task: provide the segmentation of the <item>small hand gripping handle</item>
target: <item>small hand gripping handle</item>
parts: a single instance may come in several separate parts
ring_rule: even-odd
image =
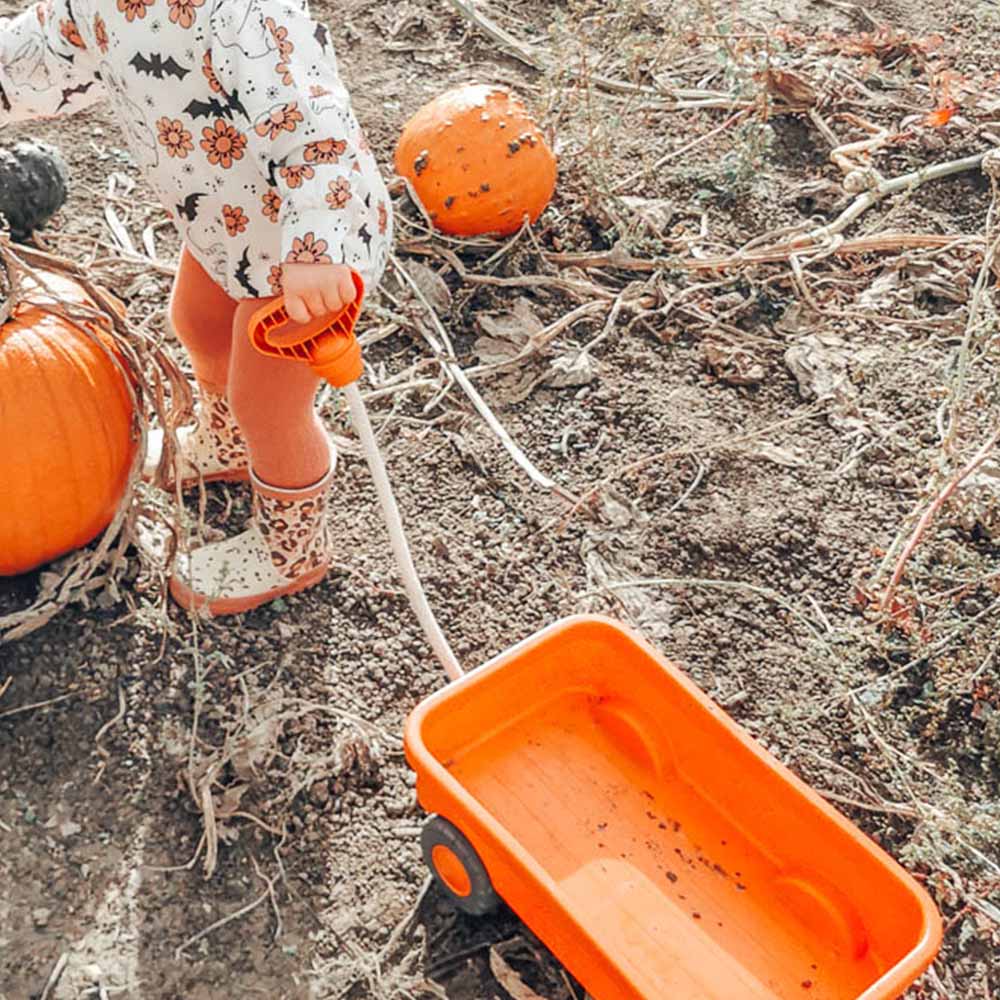
[[[304,361],[320,376],[339,389],[357,380],[363,371],[360,346],[353,331],[361,308],[364,293],[364,284],[362,279],[353,269],[351,273],[356,291],[356,298],[341,311],[303,325],[290,323],[283,298],[278,298],[253,314],[249,326],[249,337],[254,348],[265,356]]]

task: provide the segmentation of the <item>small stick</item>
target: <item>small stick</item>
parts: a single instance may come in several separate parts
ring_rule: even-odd
[[[236,911],[210,925],[188,939],[175,950],[175,960],[181,960],[184,956],[184,951],[199,940],[225,925],[244,916],[271,897],[272,890],[271,885],[255,900]]]
[[[729,117],[720,125],[679,148],[670,150],[652,165],[641,169],[624,179],[612,189],[612,194],[619,194],[627,189],[636,181],[659,169],[671,160],[688,152],[722,132],[750,113],[750,109],[743,109]]]
[[[910,807],[887,803],[883,804],[869,803],[827,790],[816,788],[815,790],[824,798],[831,801],[873,812],[891,815],[897,815],[912,818],[920,818],[920,814]]]
[[[990,452],[1000,439],[1000,428],[987,439],[968,463],[950,480],[924,512],[913,531],[898,559],[892,576],[881,603],[881,609],[888,610],[891,616],[892,601],[908,560],[916,548],[931,522],[949,498],[963,481],[987,458]]]
[[[611,591],[636,588],[677,587],[690,587],[710,589],[744,591],[764,598],[777,604],[806,626],[826,648],[830,649],[821,632],[809,619],[776,591],[769,588],[734,580],[720,580],[708,578],[671,578],[663,577],[607,582],[599,589],[585,592],[579,596],[586,599],[604,595],[607,590]]]
[[[572,502],[576,502],[576,498],[568,491],[540,471],[517,445],[506,429],[499,421],[458,364],[445,356],[441,345],[431,333],[418,323],[418,328],[441,364],[467,395],[477,411],[504,446],[514,460],[535,484]],[[410,288],[423,305],[442,339],[446,339],[446,333],[436,313],[417,284],[393,256],[392,261],[397,274]]]
[[[588,268],[610,267],[639,272],[653,272],[678,268],[686,270],[728,270],[763,263],[781,262],[793,255],[812,250],[820,250],[838,256],[914,248],[936,249],[966,243],[977,246],[983,242],[980,236],[973,234],[961,234],[947,235],[899,232],[891,232],[876,236],[864,237],[832,244],[828,247],[812,245],[798,240],[776,245],[752,252],[696,259],[640,258],[613,251],[602,253],[545,253],[545,260],[558,266]]]
[[[119,684],[118,689],[118,710],[115,716],[102,725],[95,736],[94,740],[96,749],[102,758],[102,762],[94,779],[94,784],[98,782],[105,769],[110,756],[107,750],[102,746],[101,741],[104,735],[113,727],[124,718],[126,707],[124,688]]]
[[[731,96],[700,90],[681,89],[668,91],[601,76],[586,74],[586,78],[599,88],[612,93],[639,95],[666,100],[673,98],[685,98],[697,104],[686,104],[682,101],[675,101],[666,110],[679,110],[691,106],[751,107],[751,102],[737,100]],[[476,10],[468,0],[447,0],[448,4],[459,14],[522,63],[540,72],[552,71],[555,67],[551,62],[536,53],[524,43],[514,37],[490,19]],[[585,77],[584,72],[560,65],[559,69],[574,77]]]
[[[47,1000],[60,981],[69,959],[69,952],[64,952],[60,956],[51,972],[40,996],[39,1000]]]
[[[0,719],[9,717],[36,709],[50,706],[72,698],[77,696],[75,692],[70,692],[48,700],[33,703],[4,711],[0,715]]]

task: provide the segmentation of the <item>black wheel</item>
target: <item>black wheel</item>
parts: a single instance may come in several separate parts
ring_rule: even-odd
[[[449,821],[434,814],[426,821],[421,834],[421,844],[424,861],[436,880],[456,907],[469,914],[479,916],[492,912],[500,905],[500,899],[493,887],[486,869],[476,851],[461,832]]]

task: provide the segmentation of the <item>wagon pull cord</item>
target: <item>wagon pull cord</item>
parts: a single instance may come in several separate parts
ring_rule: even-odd
[[[302,326],[283,329],[289,322],[283,299],[276,300],[255,313],[250,322],[249,335],[254,348],[266,356],[307,362],[316,373],[343,392],[372,477],[395,559],[411,606],[434,653],[450,680],[458,680],[464,672],[434,616],[412,558],[402,519],[357,381],[363,371],[360,346],[353,332],[364,292],[362,278],[352,271],[357,294],[355,300],[339,314]]]

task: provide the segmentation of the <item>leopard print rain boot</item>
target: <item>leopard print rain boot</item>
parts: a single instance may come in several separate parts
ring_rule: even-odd
[[[246,481],[249,477],[249,460],[245,442],[224,394],[202,385],[199,388],[200,400],[197,412],[197,421],[193,426],[180,428],[177,433],[182,471],[182,489],[188,489],[197,485],[199,481]],[[149,431],[147,451],[143,474],[145,479],[153,481],[161,457],[163,445],[163,430],[156,429]],[[172,488],[169,470],[167,487]]]
[[[169,590],[175,600],[188,610],[205,610],[213,616],[241,613],[281,596],[297,592],[318,583],[327,573],[331,559],[331,542],[326,514],[336,455],[331,444],[331,463],[329,472],[317,483],[301,489],[281,489],[265,483],[250,471],[253,503],[250,527],[239,535],[177,555]]]

